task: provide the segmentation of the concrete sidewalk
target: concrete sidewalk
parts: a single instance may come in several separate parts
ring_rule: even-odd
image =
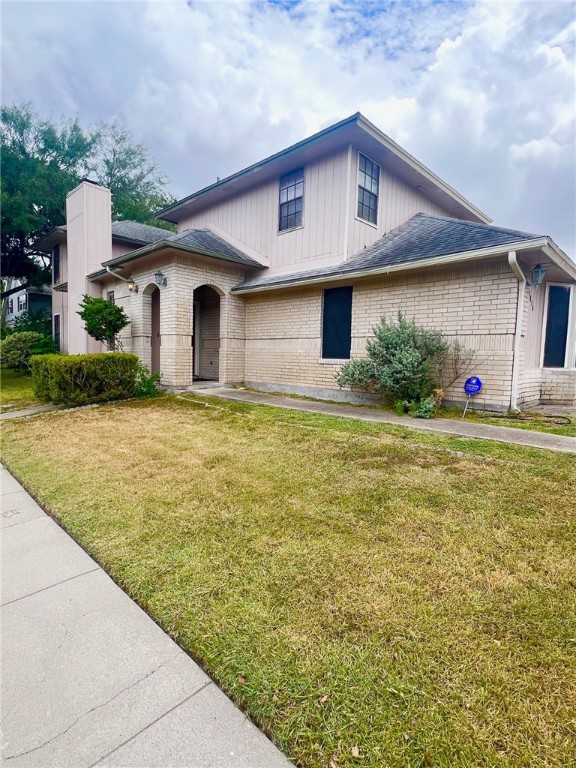
[[[372,422],[393,424],[414,429],[470,438],[491,440],[531,447],[576,454],[576,438],[515,428],[486,425],[460,419],[441,419],[429,420],[398,416],[393,413],[370,408],[303,400],[239,389],[221,387],[194,393],[203,396],[215,396],[221,398],[334,416]]]
[[[2,511],[0,516],[2,540],[2,591],[1,624],[2,646],[2,766],[77,768],[96,766],[117,766],[137,768],[290,768],[290,763],[191,660],[32,499],[6,470],[2,468]]]

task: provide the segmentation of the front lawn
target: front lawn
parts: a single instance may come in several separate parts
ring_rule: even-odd
[[[9,410],[14,410],[32,405],[36,405],[40,404],[36,399],[32,389],[32,382],[30,372],[10,369],[4,369],[0,368],[0,410],[3,412]]]
[[[565,768],[574,761],[576,680],[576,591],[574,582],[576,457],[517,446],[433,435],[401,428],[191,396],[50,414],[3,426],[2,459],[83,546],[193,656],[296,764],[307,768],[537,766]]]

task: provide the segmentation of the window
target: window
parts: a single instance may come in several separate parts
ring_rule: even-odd
[[[324,290],[323,305],[322,340],[322,358],[327,359],[350,359],[351,341],[352,297],[352,286],[328,289]]]
[[[362,154],[359,154],[358,179],[358,206],[357,213],[358,217],[374,224],[378,223],[377,222],[378,200],[380,167],[375,163]]]
[[[14,312],[14,302],[12,298],[10,298],[8,302],[8,312],[9,314],[13,314]]]
[[[17,303],[18,311],[22,311],[26,310],[27,306],[27,297],[25,293],[24,295],[22,295],[18,296]]]
[[[109,303],[115,304],[115,296],[114,291],[111,291],[107,292],[107,301],[111,302]]]
[[[548,287],[543,367],[564,368],[566,361],[566,353],[569,323],[571,292],[571,287],[566,285],[556,285],[550,284]]]
[[[301,226],[302,222],[303,199],[304,172],[302,168],[280,177],[279,200],[279,231],[285,230]]]
[[[60,245],[56,244],[52,250],[52,264],[53,280],[53,284],[56,285],[60,283]]]
[[[59,353],[62,350],[60,345],[61,341],[60,318],[60,314],[55,314],[53,317],[53,335],[56,349]]]

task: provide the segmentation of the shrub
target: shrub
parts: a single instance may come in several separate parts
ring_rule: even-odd
[[[158,394],[159,392],[158,384],[162,375],[156,372],[151,372],[140,360],[137,369],[135,386],[133,392],[134,397],[141,398],[154,396]]]
[[[463,347],[458,340],[448,342],[438,330],[422,328],[399,313],[396,322],[388,321],[384,316],[374,331],[374,338],[367,343],[367,358],[352,360],[343,365],[335,379],[341,387],[348,386],[352,388],[380,394],[394,404],[394,408],[399,415],[406,413],[423,418],[431,418],[443,400],[444,392],[440,385],[447,387],[454,383],[470,365],[474,352]]]
[[[50,313],[45,309],[26,311],[14,318],[12,325],[12,332],[21,332],[30,331],[39,333],[45,337],[50,338],[52,333],[52,319]]]
[[[420,327],[399,313],[396,322],[392,322],[383,317],[374,331],[374,339],[367,343],[368,359],[353,360],[343,365],[337,377],[337,381],[340,386],[349,386],[379,393],[392,400],[418,401],[429,396],[437,385],[436,379],[443,364],[449,346],[443,338],[441,332]]]
[[[34,384],[36,395],[45,397],[47,390],[49,398],[53,403],[71,405],[82,405],[132,397],[135,389],[139,360],[136,355],[121,353],[102,353],[85,355],[49,355],[43,363],[36,358],[32,362],[34,373]]]
[[[13,333],[0,342],[0,354],[2,367],[8,368],[29,369],[30,365],[29,361],[32,355],[38,355],[49,354],[55,352],[55,347],[52,339],[36,332],[29,331]]]
[[[122,308],[107,300],[101,298],[91,297],[84,295],[80,310],[77,314],[82,318],[86,332],[97,341],[104,342],[110,351],[120,350],[121,344],[117,337],[119,333],[130,321]]]
[[[53,357],[58,357],[58,355],[50,355],[45,355],[33,356],[29,359],[32,373],[32,383],[34,394],[38,399],[49,400],[50,398],[49,386],[50,378],[50,362]]]

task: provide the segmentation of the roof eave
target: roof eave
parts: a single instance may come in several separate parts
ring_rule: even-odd
[[[512,251],[531,250],[535,248],[545,248],[550,242],[548,238],[539,238],[534,240],[517,242],[489,248],[454,253],[422,260],[391,265],[381,266],[370,269],[360,269],[354,272],[336,273],[315,277],[290,280],[275,284],[242,288],[237,286],[231,290],[233,294],[244,294],[284,289],[296,286],[320,284],[330,282],[343,282],[368,277],[386,275],[393,273],[444,265],[502,255]]]
[[[176,250],[208,257],[214,258],[238,265],[243,268],[250,269],[265,269],[264,265],[250,265],[233,259],[227,258],[216,252],[201,248],[189,246],[166,240],[164,240],[114,258],[103,263],[103,267],[110,267],[119,266],[164,249],[171,250]]]

